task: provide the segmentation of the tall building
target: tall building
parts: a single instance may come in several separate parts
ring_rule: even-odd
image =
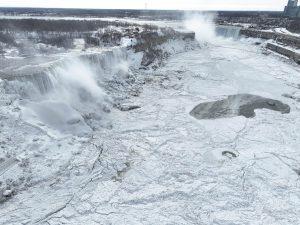
[[[284,15],[290,17],[300,17],[300,6],[298,6],[298,0],[289,0],[287,5],[284,10]]]

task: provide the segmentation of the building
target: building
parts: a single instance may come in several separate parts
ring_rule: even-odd
[[[298,0],[289,0],[287,5],[284,10],[284,15],[290,17],[300,17],[300,6],[298,6]]]

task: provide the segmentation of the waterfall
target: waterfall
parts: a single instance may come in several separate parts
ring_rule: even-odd
[[[223,42],[225,37],[226,40],[227,39],[234,39],[234,40],[238,39],[241,28],[234,26],[215,25],[215,16],[217,15],[210,13],[193,13],[191,14],[187,14],[185,18],[184,24],[186,29],[194,31],[196,35],[196,39],[201,43],[206,43],[219,44]]]
[[[9,74],[3,75],[2,78],[6,80],[9,87],[6,88],[8,92],[18,94],[24,97],[33,97],[37,94],[44,96],[53,91],[62,88],[62,85],[69,86],[69,82],[73,82],[77,81],[78,83],[83,85],[90,77],[93,77],[93,82],[90,81],[90,85],[94,84],[96,86],[104,80],[109,78],[114,74],[121,72],[127,72],[128,68],[127,58],[127,54],[125,50],[117,48],[111,49],[100,52],[87,53],[79,55],[69,56],[57,61],[50,63],[46,66],[41,66],[29,68],[23,71],[13,71]],[[69,81],[64,83],[67,78]]]
[[[121,48],[112,48],[99,52],[86,53],[69,56],[57,61],[50,63],[46,66],[35,66],[32,70],[27,68],[25,72],[19,71],[11,76],[6,75],[5,81],[6,85],[5,89],[6,93],[20,96],[20,106],[22,114],[22,118],[29,123],[39,126],[56,135],[63,133],[81,135],[88,133],[95,127],[99,127],[109,110],[111,100],[105,90],[104,85],[106,81],[111,79],[116,76],[128,73],[129,68],[126,50]],[[33,71],[29,75],[28,71]]]
[[[240,27],[232,26],[228,26],[218,25],[215,30],[216,30],[217,37],[218,36],[226,38],[231,38],[235,40],[237,40],[239,37],[241,28]]]

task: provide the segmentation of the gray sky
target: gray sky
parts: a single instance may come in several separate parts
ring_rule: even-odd
[[[91,8],[114,9],[116,8],[121,9],[144,9],[147,4],[147,9],[168,9],[201,10],[282,10],[286,4],[288,0],[0,0],[0,7],[35,7],[70,8]]]

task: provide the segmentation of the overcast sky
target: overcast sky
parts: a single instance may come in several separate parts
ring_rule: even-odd
[[[0,0],[0,7],[33,7],[68,8],[91,8],[114,9],[145,9],[146,5],[148,9],[168,9],[199,10],[282,10],[286,4],[288,0]]]

